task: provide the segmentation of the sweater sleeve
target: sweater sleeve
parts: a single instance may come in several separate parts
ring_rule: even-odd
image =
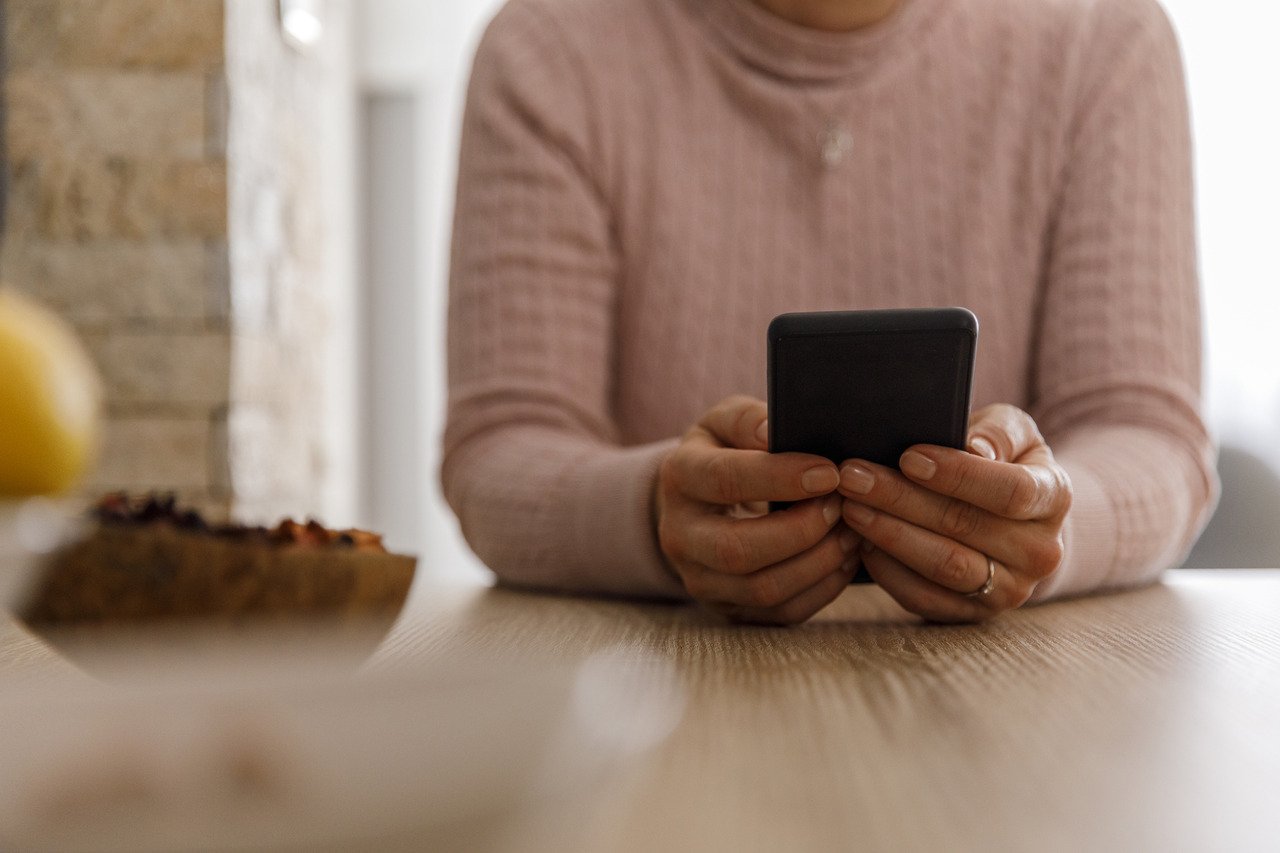
[[[1066,143],[1068,152],[1048,247],[1032,412],[1073,483],[1074,499],[1065,534],[1066,554],[1060,571],[1036,592],[1039,599],[1148,582],[1181,559],[1208,518],[1217,496],[1214,451],[1200,412],[1201,327],[1195,247],[1189,118],[1179,49],[1170,22],[1154,0],[1098,0],[1082,53],[1075,114]]]
[[[612,413],[615,305],[620,268],[611,215],[597,164],[599,142],[588,81],[550,18],[533,3],[510,3],[490,24],[475,58],[463,125],[451,260],[448,345],[448,408],[442,469],[443,490],[473,551],[505,582],[544,588],[657,597],[684,597],[683,589],[660,557],[651,519],[651,495],[657,469],[674,442],[622,447]]]

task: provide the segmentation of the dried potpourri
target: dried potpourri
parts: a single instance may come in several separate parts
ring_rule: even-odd
[[[327,547],[350,548],[361,551],[385,553],[381,535],[360,529],[329,529],[313,518],[301,523],[287,517],[272,528],[231,524],[210,524],[197,510],[181,507],[172,493],[151,493],[140,496],[131,496],[123,492],[113,492],[102,497],[93,509],[93,516],[102,523],[142,525],[155,523],[166,524],[181,530],[207,532],[216,536],[235,539],[260,539],[273,544],[320,548]]]

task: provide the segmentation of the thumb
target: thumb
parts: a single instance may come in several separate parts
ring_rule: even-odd
[[[700,423],[723,447],[752,450],[766,450],[768,445],[767,409],[764,401],[743,395],[736,395],[723,400],[705,414]]]
[[[1016,407],[1006,404],[995,404],[982,408],[971,417],[966,448],[972,453],[990,460],[1014,462],[1044,443],[1035,422],[1027,413]]]

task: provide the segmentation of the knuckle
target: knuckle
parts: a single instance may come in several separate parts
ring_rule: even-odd
[[[699,423],[706,426],[709,430],[714,424],[723,418],[725,414],[732,411],[736,403],[736,399],[738,395],[731,395],[722,398],[709,408],[700,419]]]
[[[1000,404],[989,404],[978,409],[972,413],[968,425],[970,430],[972,431],[986,424],[994,422],[998,419],[998,408]]]
[[[750,552],[742,537],[731,526],[715,534],[713,541],[713,552],[717,568],[727,573],[734,574],[742,574],[750,569]]]
[[[720,442],[713,432],[704,424],[700,422],[691,426],[681,437],[673,453],[683,461],[693,447],[702,446],[719,446]]]
[[[1040,489],[1039,481],[1035,477],[1029,476],[1020,476],[1013,480],[1008,492],[1008,496],[1004,506],[1004,515],[1015,518],[1026,515],[1034,510],[1039,499]]]
[[[1064,517],[1074,503],[1074,489],[1069,475],[1065,469],[1055,464],[1051,470],[1055,486],[1055,493],[1057,500],[1055,510]]]
[[[981,521],[977,508],[965,502],[956,500],[949,502],[943,511],[939,523],[941,533],[949,538],[964,539],[972,537],[979,529]]]
[[[994,417],[998,427],[1011,444],[1017,444],[1016,439],[1024,435],[1029,438],[1039,438],[1038,428],[1029,414],[1020,408],[1008,403],[997,403],[993,408]]]
[[[1037,422],[1029,413],[1019,408],[1011,407],[1015,413],[1016,422],[1024,429],[1030,442],[1040,444],[1046,444],[1045,440]]]
[[[1061,535],[1044,539],[1033,548],[1030,554],[1030,563],[1029,568],[1033,576],[1039,580],[1047,577],[1057,570],[1065,554],[1065,548]]]
[[[889,511],[900,509],[908,495],[908,490],[902,484],[898,478],[890,476],[891,477],[877,477],[876,488],[875,492],[881,503],[882,508]]]
[[[997,409],[1000,403],[990,403],[974,411],[972,417],[974,421],[979,421],[988,418],[993,411]]]
[[[946,548],[937,567],[939,581],[945,586],[952,589],[963,590],[969,582],[970,568],[966,552],[961,548],[952,546]]]
[[[1007,595],[1007,603],[1004,609],[1014,609],[1020,607],[1030,599],[1035,589],[1035,584],[1018,580],[1011,586]],[[999,611],[998,607],[993,613]]]
[[[995,446],[1000,457],[1008,461],[1012,461],[1034,445],[1043,443],[1043,439],[1033,418],[1023,409],[1008,403],[995,403],[983,409],[981,421],[985,427],[985,435]]]
[[[974,482],[974,472],[971,464],[962,464],[957,466],[951,479],[948,491],[952,494],[970,495],[976,490]]]
[[[740,502],[740,491],[737,478],[729,457],[721,453],[717,453],[709,458],[705,467],[705,473],[707,480],[716,496],[726,503],[730,504]]]
[[[755,427],[748,428],[748,423],[752,424],[763,416],[762,409],[763,403],[755,398],[742,394],[734,394],[721,399],[708,413],[703,420],[715,432],[723,432],[728,434],[720,436],[732,446],[747,446]]]
[[[883,516],[877,515],[865,529],[866,538],[872,540],[877,547],[890,553],[900,550],[905,543],[905,529],[898,524],[887,521]]]
[[[1003,423],[1010,424],[1014,424],[1019,423],[1027,419],[1026,413],[1019,408],[1008,403],[997,403],[990,406],[990,411],[993,418]]]
[[[1063,536],[1061,532],[1050,540],[1046,556],[1046,565],[1050,574],[1058,569],[1065,557],[1065,544]]]

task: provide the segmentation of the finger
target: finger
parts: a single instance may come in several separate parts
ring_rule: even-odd
[[[748,575],[728,575],[703,566],[686,572],[684,579],[686,589],[695,599],[715,605],[763,611],[781,606],[841,568],[850,555],[855,553],[857,542],[851,531],[835,530],[808,550]]]
[[[968,502],[936,493],[909,480],[893,469],[860,461],[846,464],[842,469],[841,493],[850,496],[851,500],[938,535],[944,540],[964,544],[980,554],[991,556],[1020,578],[1037,581],[1045,579],[1058,568],[1064,556],[1064,545],[1060,525],[1051,522],[1013,520],[999,516]],[[856,512],[856,508],[845,508],[843,512]]]
[[[994,611],[975,600],[967,598],[925,579],[890,555],[876,548],[863,549],[862,562],[873,579],[880,586],[905,609],[930,621],[946,623],[979,621],[993,615]]]
[[[907,477],[933,491],[974,505],[1003,518],[1019,520],[1047,519],[1064,516],[1071,503],[1071,485],[1067,474],[1053,459],[1046,446],[1022,455],[1025,462],[1017,463],[994,461],[953,449],[920,444],[906,451],[899,460],[900,471]]]
[[[735,621],[768,625],[792,625],[805,622],[835,600],[849,587],[849,583],[858,564],[855,559],[851,569],[838,570],[828,575],[808,589],[803,591],[777,607],[766,609],[736,608],[728,610],[725,614]]]
[[[763,516],[770,512],[770,504],[766,501],[752,501],[733,505],[728,508],[728,516],[738,518],[755,518]]]
[[[741,395],[736,395],[724,399],[711,408],[699,421],[699,425],[706,430],[724,447],[753,450],[768,450],[767,415],[767,405],[757,398]]]
[[[1017,462],[1026,453],[1045,443],[1034,420],[1023,410],[1009,404],[993,404],[978,410],[970,418],[967,446],[971,452],[993,461]]]
[[[988,574],[987,557],[970,547],[859,503],[847,501],[844,508],[844,517],[847,524],[867,541],[889,554],[921,576],[946,589],[960,593],[968,593],[984,587]]]
[[[764,450],[724,449],[709,433],[695,428],[670,457],[670,471],[677,489],[695,500],[718,505],[729,505],[759,501],[796,501],[831,493],[836,488],[839,478],[835,465],[825,458],[799,453],[771,454]]]
[[[1038,528],[1011,522],[969,502],[941,494],[914,482],[893,469],[856,459],[841,466],[840,493],[854,501],[886,513],[1005,561],[1017,562],[1020,554],[1032,544],[1030,540]]]
[[[753,518],[734,518],[721,514],[703,513],[691,519],[685,529],[687,542],[675,543],[675,551],[679,556],[723,574],[746,575],[805,552],[823,539],[840,518],[841,500],[837,495],[826,498],[810,500],[773,513]]]

